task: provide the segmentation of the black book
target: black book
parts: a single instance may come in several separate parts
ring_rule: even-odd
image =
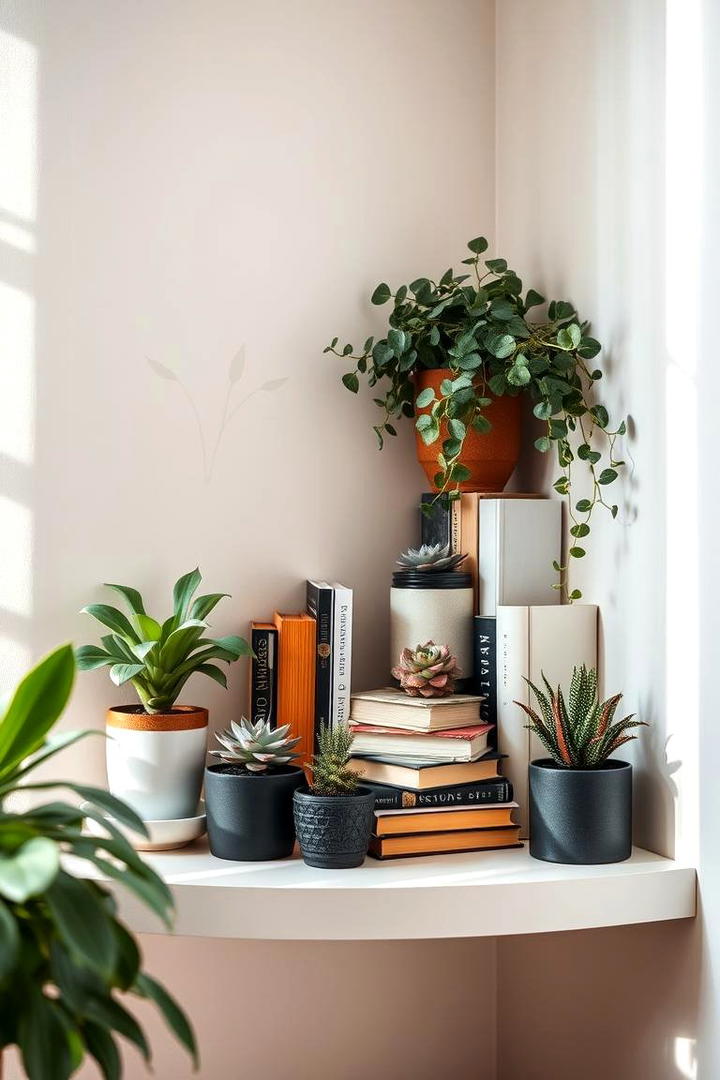
[[[434,807],[461,806],[483,804],[499,804],[513,801],[512,784],[504,776],[493,780],[461,785],[452,785],[421,791],[405,789],[401,787],[372,782],[363,781],[363,786],[375,792],[375,810],[410,809],[430,809]]]
[[[278,634],[274,625],[254,622],[251,626],[251,646],[255,655],[252,659],[250,685],[250,716],[253,723],[260,721],[270,724],[273,728],[277,726],[277,654]]]
[[[421,543],[432,546],[436,545],[451,546],[451,504],[447,497],[443,495],[439,498],[436,491],[435,493],[423,493],[420,504],[428,509],[420,509]]]
[[[315,739],[321,728],[331,726],[332,721],[333,703],[332,698],[333,690],[334,590],[327,582],[307,580],[306,611],[316,622],[315,707]]]
[[[472,692],[483,697],[480,707],[480,717],[482,722],[494,725],[489,737],[489,745],[496,745],[497,735],[497,636],[496,632],[497,622],[496,617],[475,616],[473,620],[473,669]]]

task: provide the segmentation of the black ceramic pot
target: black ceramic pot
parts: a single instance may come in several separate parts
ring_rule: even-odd
[[[361,865],[366,855],[372,829],[375,801],[375,793],[361,786],[356,794],[341,796],[319,796],[311,794],[308,789],[296,791],[293,798],[296,831],[304,861],[311,866],[322,868],[349,868]]]
[[[619,862],[630,857],[632,843],[632,766],[627,762],[608,760],[601,767],[593,769],[573,769],[558,767],[550,758],[531,762],[529,770],[530,855],[540,860],[568,864],[599,864]]]
[[[292,802],[294,792],[305,783],[304,772],[299,768],[287,766],[281,770],[257,774],[223,772],[224,765],[211,765],[205,770],[205,795],[208,837],[212,854],[223,859],[238,861],[260,861],[284,858],[292,854],[295,838]]]

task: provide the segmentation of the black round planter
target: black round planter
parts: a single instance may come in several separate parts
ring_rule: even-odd
[[[534,858],[555,863],[588,865],[620,862],[630,857],[632,842],[632,765],[626,762],[609,760],[597,769],[574,769],[558,767],[551,759],[539,759],[529,765],[529,797],[530,853]]]
[[[302,769],[289,766],[279,770],[262,774],[235,774],[223,771],[224,765],[211,765],[205,770],[205,794],[208,838],[212,854],[220,858],[235,861],[264,861],[288,857],[292,853],[295,837],[292,804],[293,793],[306,782]]]
[[[349,868],[361,865],[366,855],[372,829],[375,801],[375,793],[360,786],[356,794],[343,796],[320,796],[311,794],[308,789],[296,791],[293,798],[294,815],[297,835],[304,861],[310,866],[322,868]]]

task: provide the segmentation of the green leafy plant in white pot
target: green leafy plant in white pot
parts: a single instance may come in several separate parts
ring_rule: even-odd
[[[135,1045],[149,1065],[151,1054],[145,1031],[126,1006],[132,998],[150,999],[158,1006],[173,1033],[198,1062],[195,1040],[189,1021],[170,993],[144,970],[139,946],[129,928],[118,918],[116,901],[107,887],[92,876],[119,883],[170,926],[174,902],[166,883],[134,852],[119,825],[145,835],[145,826],[132,809],[105,790],[83,784],[36,777],[36,769],[72,743],[95,732],[73,732],[55,736],[49,733],[63,711],[72,689],[75,665],[70,645],[55,650],[24,677],[0,718],[0,1069],[3,1049],[17,1045],[28,1080],[66,1080],[78,1070],[87,1056],[95,1060],[105,1080],[118,1080],[123,1072],[118,1036]],[[81,807],[57,799],[49,793],[62,788],[83,800]],[[101,828],[99,834],[88,835],[82,828],[88,821]]]
[[[230,663],[253,653],[248,643],[238,635],[210,638],[207,616],[227,594],[215,593],[193,597],[202,579],[198,568],[178,579],[173,589],[173,613],[161,623],[147,614],[142,596],[135,588],[113,584],[106,585],[123,596],[129,615],[107,604],[92,604],[82,609],[112,631],[101,638],[101,646],[87,645],[77,650],[77,662],[81,671],[109,666],[111,681],[118,687],[130,683],[140,699],[140,704],[113,706],[107,713],[107,770],[110,790],[130,804],[145,821],[187,818],[196,814],[201,789],[207,744],[208,710],[200,706],[175,704],[190,676],[201,673],[226,688],[226,673],[212,661]]]

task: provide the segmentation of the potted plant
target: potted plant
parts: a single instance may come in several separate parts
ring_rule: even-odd
[[[396,417],[414,418],[418,457],[433,488],[453,500],[463,491],[502,492],[517,462],[521,444],[521,396],[530,399],[535,417],[546,426],[534,443],[540,453],[556,449],[560,473],[553,486],[568,502],[570,529],[574,541],[589,535],[591,513],[599,504],[615,517],[619,507],[606,501],[606,487],[614,481],[623,462],[616,459],[615,442],[626,430],[624,422],[611,431],[607,408],[593,400],[594,389],[603,372],[588,364],[602,349],[570,301],[550,301],[545,318],[534,321],[529,313],[546,301],[534,288],[524,294],[521,280],[502,257],[480,261],[489,244],[482,236],[469,241],[468,273],[456,274],[451,267],[436,280],[422,277],[393,291],[385,282],[378,285],[370,299],[377,306],[393,301],[386,334],[380,338],[369,337],[360,350],[334,339],[324,350],[353,362],[353,368],[342,376],[343,384],[356,394],[363,376],[378,396],[373,399],[383,414],[374,429],[381,450],[386,436],[396,436]],[[571,501],[571,466],[577,457],[587,467],[592,486],[590,497]],[[580,591],[567,589],[565,567],[556,566],[568,599],[579,599]],[[577,559],[586,554],[582,545],[574,542],[568,552]],[[603,442],[605,455],[597,448]]]
[[[195,673],[206,675],[226,688],[226,675],[212,660],[231,662],[253,653],[246,640],[234,635],[213,639],[208,634],[207,616],[226,594],[194,595],[202,579],[198,568],[177,580],[173,592],[173,614],[162,623],[147,615],[140,592],[127,586],[107,584],[124,598],[130,616],[107,604],[92,604],[82,609],[112,631],[102,638],[102,646],[86,645],[77,650],[77,662],[81,671],[109,666],[111,680],[117,687],[130,682],[140,699],[140,704],[113,706],[108,712],[107,770],[110,790],[131,805],[144,820],[163,820],[192,817],[196,813],[204,771],[207,738],[208,712],[204,707],[175,704],[186,682]]]
[[[353,737],[347,725],[340,724],[333,728],[321,728],[318,740],[318,752],[312,762],[313,781],[309,788],[297,790],[293,798],[296,831],[303,858],[308,865],[321,868],[349,868],[361,865],[367,853],[373,821],[375,797],[372,791],[359,786],[360,775],[347,766]]]
[[[304,783],[304,771],[291,763],[298,756],[293,749],[301,740],[289,737],[289,725],[273,729],[269,723],[261,720],[254,724],[243,718],[239,724],[232,720],[230,730],[215,734],[223,749],[209,751],[221,761],[208,767],[205,774],[205,796],[210,850],[219,858],[241,861],[272,860],[290,856],[295,842],[292,800],[294,792]]]
[[[174,1034],[198,1062],[195,1039],[187,1016],[165,988],[142,969],[142,959],[135,937],[118,917],[112,893],[102,883],[78,875],[77,865],[99,870],[103,878],[119,881],[170,926],[173,898],[166,884],[134,851],[116,824],[144,833],[145,826],[132,809],[100,788],[60,781],[34,779],[35,770],[64,748],[92,732],[69,732],[54,737],[49,733],[64,709],[72,687],[75,665],[70,645],[55,650],[24,677],[0,719],[0,1050],[17,1044],[28,1080],[64,1080],[74,1074],[87,1056],[94,1059],[105,1079],[121,1077],[122,1065],[117,1035],[134,1043],[149,1064],[151,1051],[141,1025],[126,1008],[127,996],[148,999],[158,1006]],[[55,800],[43,802],[44,793],[65,787],[84,800],[82,807]],[[31,809],[15,812],[12,797],[20,793],[26,803],[28,791],[39,798]],[[103,835],[87,835],[81,830],[88,819],[103,825]]]
[[[630,763],[609,758],[617,749],[637,737],[627,732],[646,723],[629,715],[614,721],[615,712],[622,697],[619,693],[601,703],[598,696],[596,671],[583,666],[574,670],[566,698],[560,686],[555,691],[543,676],[546,693],[529,682],[539,706],[539,713],[517,701],[531,719],[528,727],[539,739],[550,755],[548,759],[534,760],[529,767],[530,854],[537,859],[565,864],[596,864],[622,861],[630,857],[632,842],[632,767]]]

